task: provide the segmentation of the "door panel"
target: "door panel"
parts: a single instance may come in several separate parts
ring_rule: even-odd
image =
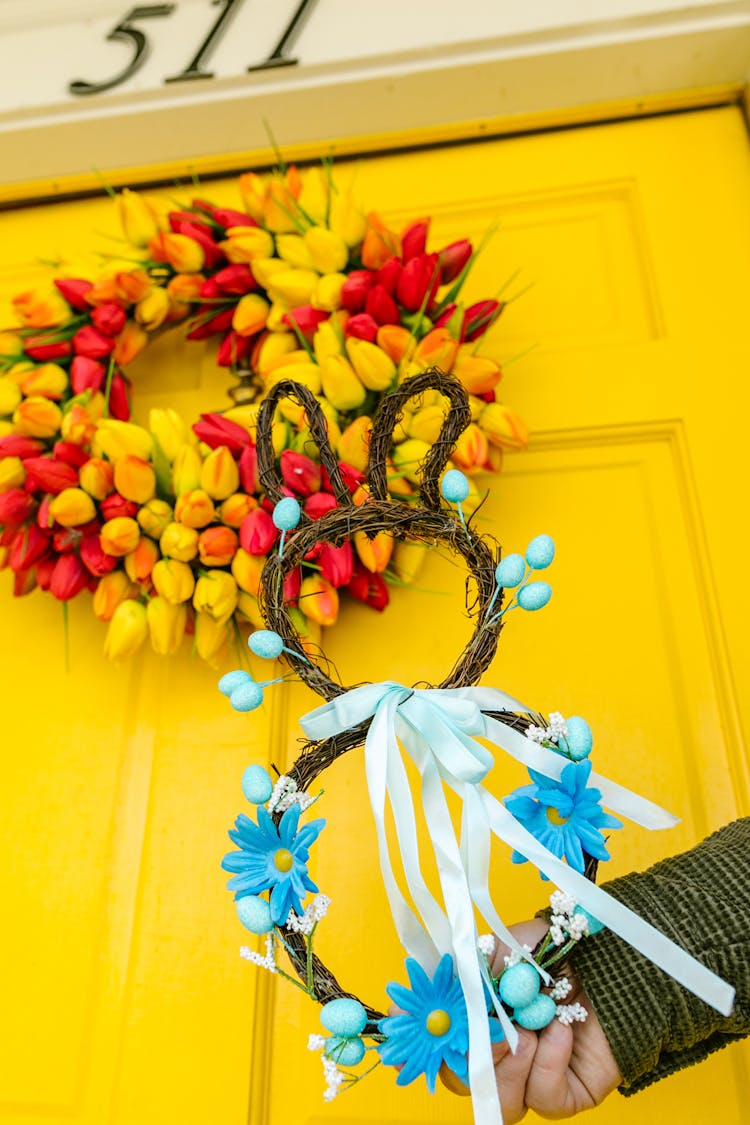
[[[513,551],[541,530],[556,537],[552,601],[542,615],[510,614],[487,684],[504,688],[539,709],[585,714],[595,733],[596,769],[676,811],[683,821],[668,835],[632,828],[615,834],[603,879],[680,850],[750,807],[744,733],[748,718],[748,595],[741,568],[750,543],[743,511],[747,477],[740,420],[748,413],[747,266],[750,241],[748,141],[740,112],[725,109],[341,164],[338,173],[397,224],[419,214],[434,215],[432,245],[480,235],[497,218],[501,227],[470,278],[469,296],[491,293],[520,268],[507,293],[531,287],[508,307],[490,342],[506,364],[507,401],[525,416],[533,434],[528,452],[509,458],[481,514],[482,526]],[[215,689],[216,673],[185,651],[169,661],[148,654],[115,669],[100,658],[103,630],[83,598],[70,606],[68,672],[60,607],[41,595],[13,602],[7,574],[0,580],[3,695],[6,713],[2,854],[8,923],[3,929],[0,1112],[2,1125],[65,1121],[82,1125],[220,1122],[224,1125],[469,1123],[470,1107],[442,1090],[432,1099],[416,1086],[397,1091],[391,1074],[380,1071],[326,1107],[319,1059],[304,1049],[318,1012],[304,997],[240,961],[236,951],[248,936],[236,920],[218,868],[230,822],[242,806],[238,780],[248,759],[288,765],[297,751],[297,716],[317,702],[303,687],[276,688],[250,719],[231,714]],[[325,775],[321,813],[329,822],[313,853],[313,873],[334,904],[320,931],[320,952],[348,987],[381,1006],[385,981],[403,977],[402,957],[391,932],[365,796],[361,752],[353,751]],[[368,678],[437,681],[452,665],[471,629],[463,610],[464,576],[453,560],[432,553],[414,590],[397,590],[383,617],[353,605],[324,643],[346,683]],[[34,258],[62,257],[70,270],[115,223],[108,200],[36,208],[0,216],[2,300],[43,275]],[[627,1102],[615,1096],[596,1113],[602,1125],[638,1120],[653,1125],[668,1115],[740,1125],[749,1051],[737,1046]],[[170,404],[189,417],[224,406],[225,379],[200,346],[179,343],[175,332],[138,360],[137,411]],[[545,901],[545,889],[531,869],[508,867],[500,848],[495,873],[498,905],[507,921],[525,917]],[[498,761],[491,787],[500,796],[524,780],[514,766]],[[233,180],[202,189],[219,202],[237,205]]]

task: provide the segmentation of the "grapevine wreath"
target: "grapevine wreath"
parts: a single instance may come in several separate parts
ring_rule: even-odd
[[[282,473],[278,488],[299,501],[314,520],[355,494],[362,484],[373,415],[385,394],[405,379],[436,364],[455,375],[467,392],[471,418],[451,454],[453,466],[468,475],[500,468],[503,450],[524,445],[524,424],[499,399],[500,365],[477,350],[505,306],[498,296],[465,304],[462,290],[479,253],[466,238],[428,251],[430,219],[419,219],[396,232],[375,212],[363,212],[325,166],[300,174],[293,166],[265,178],[249,172],[238,180],[243,209],[220,207],[195,196],[176,211],[126,190],[117,199],[126,245],[96,278],[64,277],[13,298],[20,327],[0,334],[0,564],[11,568],[16,596],[46,590],[63,603],[90,590],[95,615],[109,624],[104,651],[115,660],[128,656],[148,638],[159,653],[173,654],[189,631],[202,658],[214,659],[238,624],[262,627],[257,601],[260,572],[281,536],[272,519],[272,499],[257,467],[256,426],[260,401],[280,380],[292,379],[308,388],[323,415],[333,456],[329,465],[318,463],[305,408],[280,398],[267,434]],[[412,581],[421,558],[419,547],[395,543],[390,531],[371,539],[363,532],[331,544],[313,542],[286,573],[285,599],[294,628],[310,643],[337,618],[340,592],[381,610],[388,604],[388,583]],[[127,367],[153,337],[180,322],[187,323],[187,339],[215,343],[217,362],[236,377],[230,410],[204,415],[192,427],[171,408],[153,409],[146,427],[132,421]],[[414,503],[418,467],[441,428],[443,415],[437,391],[406,409],[378,484],[380,495]],[[480,498],[472,481],[463,507],[470,512]]]
[[[594,883],[597,862],[609,858],[603,830],[622,826],[601,804],[647,828],[666,828],[676,822],[668,812],[591,770],[592,735],[583,717],[551,714],[548,721],[499,690],[475,686],[492,661],[505,617],[513,607],[535,612],[549,601],[550,586],[534,576],[552,563],[555,545],[546,534],[533,538],[525,553],[501,556],[497,543],[478,533],[463,510],[469,484],[459,469],[443,470],[472,415],[466,392],[455,378],[435,370],[415,375],[384,397],[373,424],[365,500],[356,504],[338,470],[322,412],[307,388],[286,380],[276,384],[260,408],[257,427],[258,472],[281,537],[268,557],[259,583],[266,628],[252,633],[247,644],[258,657],[285,658],[295,674],[327,701],[300,719],[308,741],[289,772],[273,781],[263,765],[249,765],[242,778],[243,794],[257,809],[255,820],[241,813],[229,835],[236,848],[223,859],[240,920],[253,934],[264,935],[265,951],[243,949],[243,957],[296,984],[322,1005],[320,1018],[327,1035],[311,1034],[309,1048],[322,1051],[327,1100],[368,1073],[367,1057],[398,1068],[396,1082],[403,1086],[423,1075],[432,1092],[439,1072],[470,1087],[476,1125],[493,1125],[502,1120],[490,1046],[504,1037],[515,1050],[518,1026],[537,1031],[556,1018],[569,1023],[587,1016],[581,1004],[566,1002],[571,984],[558,974],[573,944],[607,926],[705,1001],[727,1014],[732,1007],[733,989]],[[314,543],[338,547],[351,533],[374,537],[386,532],[397,541],[439,547],[463,558],[468,571],[467,592],[474,633],[449,674],[435,687],[388,682],[344,687],[323,655],[306,650],[286,602],[284,584]],[[381,872],[399,939],[404,947],[410,988],[392,982],[386,990],[400,1012],[389,1016],[346,990],[314,951],[314,936],[329,903],[309,874],[310,850],[326,822],[300,819],[316,800],[309,788],[337,758],[364,745],[365,775],[376,828]],[[510,845],[514,862],[532,861],[555,884],[549,932],[535,951],[519,945],[503,923],[488,888],[491,837]],[[303,407],[338,506],[313,521],[285,491],[276,467],[271,430],[275,412],[284,397]],[[409,506],[389,498],[386,485],[388,451],[408,400],[434,391],[450,400],[450,411],[422,467],[419,495]],[[528,768],[532,780],[499,802],[482,785],[495,759],[479,738]],[[218,686],[238,712],[253,712],[273,680],[258,683],[244,670],[223,675]],[[422,876],[416,814],[424,821],[437,864],[441,891],[436,900]],[[463,802],[458,840],[444,796],[447,787]],[[401,855],[394,866],[384,825],[388,803]],[[494,933],[511,948],[503,966],[496,965]],[[404,761],[414,764],[421,778],[420,793],[412,793]],[[277,964],[278,949],[286,950],[296,977]],[[494,934],[478,934],[475,912]]]

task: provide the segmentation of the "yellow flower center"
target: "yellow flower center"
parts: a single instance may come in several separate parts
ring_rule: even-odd
[[[294,862],[294,858],[291,852],[287,849],[282,848],[276,851],[274,858],[275,867],[281,872],[286,873],[292,869]]]
[[[436,1037],[441,1036],[447,1033],[451,1026],[451,1020],[449,1015],[445,1010],[437,1009],[430,1012],[426,1020],[426,1028],[429,1033]]]
[[[550,823],[556,826],[562,826],[570,819],[567,817],[561,816],[559,810],[551,806],[547,808],[547,817]]]

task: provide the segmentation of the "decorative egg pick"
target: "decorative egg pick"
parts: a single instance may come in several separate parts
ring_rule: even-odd
[[[271,797],[273,790],[273,784],[270,776],[265,768],[256,764],[247,767],[243,774],[241,786],[243,794],[250,803],[258,805],[266,803]]]
[[[247,672],[236,671],[226,674],[219,682],[219,690],[228,697],[233,709],[240,712],[250,712],[258,708],[264,699],[263,689],[275,683],[283,682],[283,676],[269,681],[257,682]]]
[[[248,647],[253,654],[263,659],[275,660],[284,652],[309,664],[308,659],[298,652],[284,645],[282,637],[276,632],[272,630],[255,630],[248,639]]]
[[[279,547],[279,556],[283,556],[286,533],[298,526],[301,516],[301,508],[299,502],[292,497],[284,497],[274,507],[272,516],[273,524],[282,532]]]
[[[462,502],[466,500],[470,490],[467,478],[460,470],[451,469],[444,474],[441,484],[441,492],[444,498],[450,503],[455,503],[463,526],[467,527],[462,508]]]

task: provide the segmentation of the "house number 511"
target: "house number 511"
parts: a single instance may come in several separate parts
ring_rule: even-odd
[[[72,81],[68,87],[68,93],[78,96],[94,94],[115,88],[128,80],[140,70],[150,53],[151,47],[145,32],[135,24],[145,20],[169,16],[175,9],[175,2],[133,7],[105,38],[109,41],[122,41],[130,47],[132,55],[126,67],[112,78],[96,83],[79,80]],[[211,0],[214,6],[221,8],[220,13],[192,59],[181,73],[165,78],[166,83],[215,77],[205,66],[227,29],[232,16],[243,0]],[[316,0],[301,0],[272,52],[266,59],[247,68],[252,71],[296,64],[298,60],[287,56],[285,52],[290,49],[299,33],[303,21]]]

